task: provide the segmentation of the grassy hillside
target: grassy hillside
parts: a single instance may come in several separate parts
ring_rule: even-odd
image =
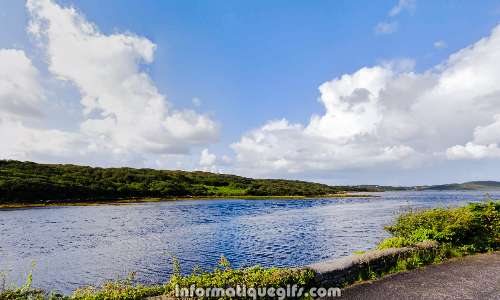
[[[500,182],[494,181],[470,181],[472,182],[458,183],[448,184],[425,187],[426,190],[500,190]]]
[[[96,168],[84,166],[70,165],[40,164],[27,162],[0,160],[0,204],[17,202],[30,203],[43,203],[47,200],[65,200],[73,201],[151,197],[166,198],[171,197],[214,196],[311,196],[333,194],[341,191],[341,187],[334,187],[322,184],[299,181],[272,179],[253,179],[233,175],[217,174],[198,171],[192,172],[126,168]]]

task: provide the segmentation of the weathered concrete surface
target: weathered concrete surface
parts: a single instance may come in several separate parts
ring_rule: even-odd
[[[305,267],[315,271],[317,283],[323,286],[331,286],[338,287],[358,280],[361,273],[365,273],[370,271],[378,273],[385,272],[395,266],[398,260],[408,257],[418,252],[422,254],[428,252],[436,251],[438,243],[434,241],[425,241],[411,247],[396,248],[392,248],[381,250],[372,250],[360,255],[353,255],[337,259],[312,264]]]
[[[441,264],[428,266],[408,272],[391,275],[376,281],[359,284],[343,290],[341,299],[382,299],[386,300],[397,299],[500,299],[500,252],[486,254],[482,254],[450,260]]]

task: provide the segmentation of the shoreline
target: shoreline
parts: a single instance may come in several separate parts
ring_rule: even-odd
[[[26,208],[62,207],[67,206],[90,206],[113,205],[131,205],[145,203],[177,201],[185,201],[194,200],[198,201],[211,200],[221,200],[225,199],[236,200],[268,200],[273,199],[286,200],[309,199],[313,200],[316,199],[341,198],[371,198],[380,197],[376,195],[347,193],[340,194],[335,194],[312,196],[301,196],[297,195],[285,196],[207,196],[180,197],[164,198],[144,198],[97,200],[85,201],[80,200],[73,202],[63,200],[59,202],[37,203],[12,203],[0,204],[0,210]]]

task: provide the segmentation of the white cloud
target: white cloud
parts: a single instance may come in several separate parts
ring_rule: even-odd
[[[380,61],[379,65],[385,68],[385,69],[389,69],[399,73],[404,72],[412,72],[414,69],[416,65],[416,61],[414,59],[406,58],[400,58],[402,59],[384,60]]]
[[[35,156],[59,156],[72,155],[73,151],[68,151],[70,145],[74,146],[71,150],[78,149],[81,145],[77,135],[57,130],[47,130],[34,127],[44,116],[42,107],[46,104],[45,94],[39,79],[39,73],[30,60],[22,50],[8,49],[0,49],[0,137],[3,141],[0,145],[0,155],[4,158],[29,159]]]
[[[215,164],[216,158],[217,158],[216,155],[209,152],[208,149],[203,149],[201,153],[199,162],[200,166],[207,167],[209,167]]]
[[[380,22],[376,25],[375,29],[375,33],[380,35],[387,34],[391,34],[397,31],[398,29],[398,23],[395,21],[391,21],[393,22]]]
[[[415,10],[416,6],[416,0],[399,0],[397,4],[393,7],[391,9],[388,13],[388,17],[394,17],[398,16],[401,12],[406,11],[412,14]],[[382,21],[376,24],[374,31],[377,35],[385,35],[394,33],[398,31],[399,27],[399,22],[392,20],[394,21]]]
[[[388,15],[392,17],[396,16],[402,12],[403,11],[410,11],[408,12],[413,13],[416,7],[416,1],[414,0],[399,0],[397,4],[389,11]]]
[[[464,145],[456,145],[447,149],[446,154],[449,159],[456,160],[473,159],[496,158],[500,158],[500,148],[497,146],[500,142],[500,114],[493,116],[493,121],[487,125],[475,127],[472,141],[468,142]]]
[[[473,138],[474,143],[483,144],[488,144],[493,143],[500,142],[500,115],[498,114],[493,117],[493,122],[487,125],[483,126],[477,126],[474,131]]]
[[[0,49],[0,115],[3,119],[7,117],[13,118],[26,117],[40,117],[42,114],[40,108],[44,95],[43,90],[39,82],[39,77],[37,69],[32,65],[31,61],[22,50],[8,49]]]
[[[500,158],[500,149],[497,144],[482,145],[474,144],[473,142],[469,142],[463,146],[462,145],[458,145],[451,147],[446,150],[446,157],[451,160],[476,159],[476,160],[480,159],[493,158]]]
[[[39,109],[44,98],[43,89],[37,80],[38,72],[23,52],[16,50],[0,50],[0,79],[1,137],[12,135],[17,137],[12,145],[1,147],[1,156],[13,158],[34,159],[38,157],[37,153],[52,153],[55,157],[73,152],[76,160],[77,155],[115,159],[123,162],[140,160],[144,157],[176,153],[187,154],[193,146],[204,145],[217,141],[218,135],[218,125],[209,117],[190,110],[175,110],[143,69],[143,65],[153,62],[156,45],[149,40],[130,33],[102,34],[96,26],[89,22],[73,8],[62,7],[50,0],[28,0],[26,5],[30,15],[29,33],[35,37],[38,45],[44,50],[50,73],[58,79],[69,82],[75,86],[81,95],[82,120],[75,120],[78,131],[48,128],[48,123],[40,119],[37,124],[21,119],[20,115],[43,116]],[[57,101],[45,96],[45,102]],[[46,120],[54,116],[44,116]],[[7,120],[6,113],[11,115]]]
[[[217,140],[217,125],[206,116],[200,115],[192,111],[173,111],[147,74],[141,70],[141,63],[151,63],[156,46],[148,39],[129,34],[119,34],[105,35],[100,32],[95,25],[88,22],[74,8],[63,8],[48,0],[28,0],[27,5],[32,17],[30,25],[31,30],[38,39],[44,42],[49,64],[49,70],[60,79],[72,81],[78,88],[82,96],[81,103],[87,116],[94,112],[95,117],[90,117],[81,124],[83,133],[95,137],[106,136],[107,142],[111,142],[118,151],[134,148],[139,151],[156,152],[186,152],[190,145],[207,143]]]
[[[442,40],[437,40],[439,41],[434,42],[433,47],[434,45],[434,48],[438,49],[442,49],[447,47],[447,46],[446,42]]]
[[[54,129],[40,129],[28,126],[19,121],[15,121],[2,119],[0,122],[0,136],[3,140],[8,142],[1,143],[0,148],[0,153],[3,158],[26,160],[57,158],[61,160],[65,160],[72,157],[76,159],[80,156],[87,154],[86,143],[78,134]]]
[[[227,173],[233,171],[231,168],[233,161],[230,157],[226,155],[218,156],[216,154],[212,153],[206,148],[201,151],[199,160],[198,164],[202,171],[206,171],[220,173]]]
[[[409,68],[399,68],[397,63],[384,63],[378,66],[363,68],[351,74],[346,74],[320,85],[320,100],[326,109],[324,115],[313,115],[307,125],[290,123],[285,119],[270,122],[244,135],[232,147],[236,153],[237,167],[243,172],[256,175],[325,172],[373,167],[406,168],[418,167],[443,159],[475,159],[499,157],[500,127],[500,68],[500,25],[492,31],[490,36],[454,54],[444,63],[422,73],[416,73]]]
[[[481,145],[476,144],[469,142],[464,146],[458,145],[451,147],[446,150],[446,155],[450,160],[472,159],[500,158],[500,149],[497,144]]]

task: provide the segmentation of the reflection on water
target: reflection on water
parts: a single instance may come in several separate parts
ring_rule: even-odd
[[[484,192],[399,192],[378,194],[377,198],[354,198],[299,200],[212,200],[145,203],[133,205],[37,208],[0,210],[0,271],[7,272],[8,282],[20,283],[35,261],[34,286],[68,292],[82,285],[97,284],[105,280],[126,276],[129,272],[136,271],[138,281],[145,283],[157,283],[164,282],[172,270],[169,258],[169,252],[179,258],[184,272],[188,272],[197,265],[210,270],[216,263],[222,253],[229,259],[234,267],[248,266],[258,264],[265,266],[295,266],[350,254],[355,250],[369,249],[387,235],[383,230],[384,225],[391,223],[397,213],[408,207],[427,207],[459,205],[471,200],[480,200],[484,198]],[[493,192],[491,197],[500,198],[500,193]]]

